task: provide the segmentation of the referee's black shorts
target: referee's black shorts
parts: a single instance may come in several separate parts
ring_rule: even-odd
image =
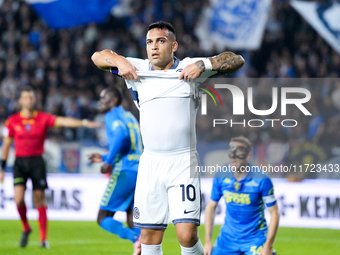
[[[19,185],[26,186],[27,179],[30,178],[32,181],[33,190],[44,190],[48,188],[46,177],[46,166],[42,156],[32,156],[28,157],[16,157],[13,168],[14,185]]]

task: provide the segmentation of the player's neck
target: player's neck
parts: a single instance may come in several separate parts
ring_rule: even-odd
[[[238,181],[240,181],[246,177],[247,173],[248,172],[241,172],[240,169],[236,169],[238,170],[234,172],[234,178]]]
[[[33,116],[34,112],[34,110],[26,109],[22,109],[20,113],[22,114],[20,115],[26,118],[31,118]]]
[[[156,70],[167,70],[171,68],[173,66],[174,62],[174,58],[172,58],[172,59],[167,65],[163,67],[163,66],[161,67],[153,65],[153,69]]]

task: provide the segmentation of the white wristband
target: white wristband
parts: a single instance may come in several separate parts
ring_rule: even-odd
[[[205,66],[205,70],[207,71],[211,71],[212,70],[212,66],[211,61],[207,58],[203,59],[203,61]]]
[[[84,127],[88,127],[88,125],[89,121],[87,119],[83,119],[82,122],[82,126]]]

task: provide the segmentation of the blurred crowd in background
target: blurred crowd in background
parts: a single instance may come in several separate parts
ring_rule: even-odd
[[[93,23],[75,28],[58,30],[50,29],[24,1],[4,0],[0,4],[0,126],[8,116],[20,110],[17,101],[21,88],[31,86],[36,90],[37,109],[57,115],[70,116],[83,119],[100,120],[101,116],[96,109],[100,92],[103,88],[113,85],[121,87],[126,97],[122,105],[138,116],[138,111],[131,100],[129,92],[125,88],[123,80],[100,70],[91,62],[91,55],[96,51],[110,49],[124,56],[146,58],[145,45],[145,36],[148,25],[156,20],[164,20],[173,24],[176,29],[179,48],[175,54],[177,58],[214,56],[219,53],[213,45],[209,51],[202,50],[195,34],[198,22],[202,14],[210,5],[209,0],[181,1],[177,0],[159,1],[159,6],[155,6],[153,0],[132,1],[128,7],[129,14],[126,18],[112,15],[102,24]],[[266,27],[261,48],[256,51],[237,51],[246,59],[246,65],[238,72],[230,77],[269,78],[340,78],[340,57],[290,6],[288,1],[274,0]],[[293,118],[299,120],[299,125],[294,128],[285,129],[280,124],[272,128],[266,127],[246,129],[220,127],[213,132],[205,132],[206,124],[203,118],[199,118],[197,127],[200,141],[209,142],[222,138],[228,139],[233,135],[244,132],[255,144],[274,142],[288,142],[292,144],[308,141],[333,146],[340,144],[340,131],[337,127],[340,123],[340,79],[327,82],[322,81],[316,84],[309,83],[299,84],[311,92],[312,98],[307,107],[314,116],[305,117],[300,110],[291,110],[285,118]],[[64,129],[56,130],[52,129],[49,135],[52,139],[72,141],[85,139],[94,140],[98,139],[97,131]],[[253,101],[257,109],[269,109],[272,102],[271,90],[264,82],[256,85]],[[231,109],[225,118],[232,117]]]

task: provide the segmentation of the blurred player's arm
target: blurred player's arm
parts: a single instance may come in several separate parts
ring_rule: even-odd
[[[178,79],[183,79],[186,81],[193,81],[198,78],[199,78],[202,73],[209,70],[227,74],[233,73],[240,69],[244,65],[245,61],[241,55],[237,55],[232,52],[226,51],[214,57],[208,58],[204,60],[200,60],[185,67],[181,73]]]
[[[212,251],[213,247],[211,242],[214,225],[214,221],[216,210],[217,205],[218,203],[210,199],[205,209],[205,240],[204,251],[204,255],[210,255]]]
[[[82,127],[93,128],[102,127],[102,124],[100,123],[89,121],[85,119],[82,120],[69,117],[62,117],[58,116],[55,121],[55,127],[68,127],[73,128]]]
[[[106,50],[96,52],[92,55],[91,59],[98,68],[105,71],[110,71],[112,67],[113,68],[118,68],[119,74],[120,75],[125,79],[132,80],[138,80],[139,78],[136,72],[138,69],[129,62],[126,58],[122,56],[117,54],[111,50],[105,49]]]
[[[8,137],[5,137],[3,141],[2,147],[1,160],[0,178],[0,182],[3,183],[4,179],[5,171],[7,160],[9,153],[12,141],[12,138]]]
[[[94,163],[99,163],[103,162],[105,158],[106,158],[108,154],[104,155],[98,154],[99,153],[95,153],[87,155],[88,159],[89,159],[91,164]],[[110,164],[104,163],[101,167],[101,173],[108,173],[112,171],[112,166]]]
[[[102,156],[102,161],[106,163],[106,164],[110,164],[115,161],[114,160],[117,154],[118,155],[119,154],[123,147],[123,145],[127,138],[128,138],[122,126],[116,126],[112,136],[108,137],[109,151],[110,152]]]
[[[260,255],[272,255],[272,249],[275,237],[278,229],[279,221],[279,217],[280,217],[277,204],[267,208],[270,213],[271,217],[270,222],[268,227],[268,231],[267,238],[262,250],[261,249]]]
[[[112,170],[111,164],[122,149],[124,142],[128,137],[122,126],[119,122],[120,121],[116,121],[109,125],[113,128],[113,132],[112,135],[107,135],[109,147],[109,151],[108,153],[103,155],[96,153],[95,153],[88,155],[88,157],[91,163],[97,163],[104,162],[105,164],[101,166],[101,171],[102,173],[106,173]]]

